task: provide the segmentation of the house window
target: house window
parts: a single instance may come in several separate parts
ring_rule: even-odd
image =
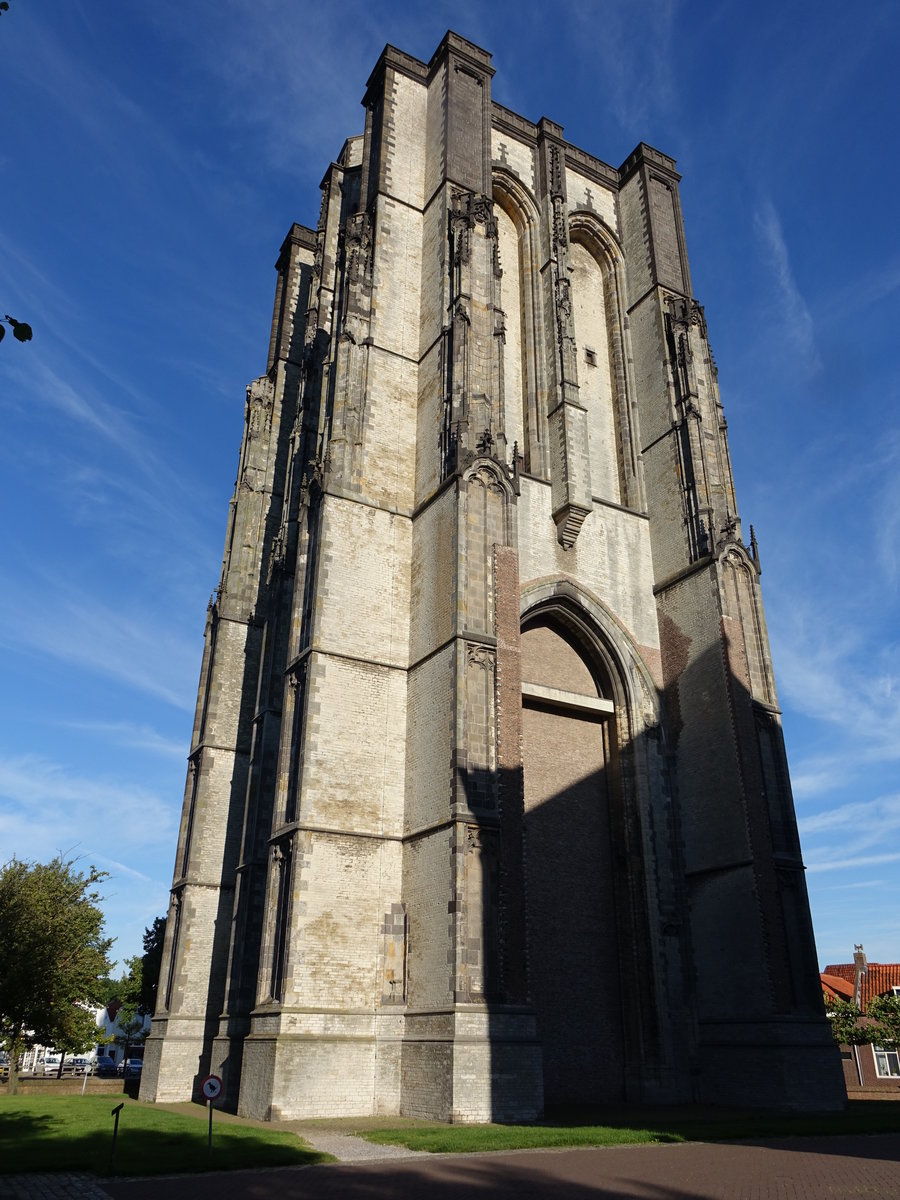
[[[882,1078],[900,1077],[900,1053],[897,1049],[887,1050],[878,1046],[872,1046],[875,1059],[877,1077]]]
[[[900,998],[900,985],[892,985],[892,991],[894,996]]]

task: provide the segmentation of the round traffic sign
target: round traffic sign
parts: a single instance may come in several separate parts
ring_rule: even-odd
[[[223,1087],[222,1079],[216,1075],[209,1075],[202,1080],[201,1085],[201,1090],[204,1097],[209,1100],[214,1100],[221,1094]]]

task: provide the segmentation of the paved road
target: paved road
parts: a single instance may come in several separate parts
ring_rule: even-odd
[[[756,1200],[900,1200],[900,1135],[887,1135],[797,1139],[735,1144],[691,1144],[443,1156],[398,1160],[146,1180],[103,1182],[101,1186],[113,1200],[500,1200]]]

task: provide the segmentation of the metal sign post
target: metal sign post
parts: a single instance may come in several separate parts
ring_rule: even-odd
[[[124,1107],[124,1101],[117,1106],[111,1112],[115,1119],[112,1143],[109,1162],[108,1173],[111,1174],[113,1169],[116,1147],[117,1136],[120,1112]]]
[[[212,1130],[213,1112],[212,1101],[220,1095],[223,1087],[222,1079],[216,1075],[210,1075],[201,1080],[201,1091],[207,1102],[209,1118],[208,1131],[208,1154],[212,1154]]]

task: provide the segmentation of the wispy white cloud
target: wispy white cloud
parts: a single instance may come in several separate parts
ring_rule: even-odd
[[[7,446],[14,444],[17,469],[27,460],[23,476],[34,493],[44,492],[65,523],[107,530],[107,552],[116,559],[130,553],[141,574],[152,573],[157,581],[174,562],[182,573],[186,563],[204,571],[211,587],[214,583],[218,556],[210,544],[209,530],[201,525],[202,515],[214,507],[202,476],[160,449],[172,431],[160,422],[161,411],[137,392],[120,387],[117,374],[100,364],[82,344],[76,354],[64,335],[61,343],[55,335],[65,327],[66,298],[52,288],[43,298],[47,305],[42,322],[46,344],[27,361],[7,356],[0,366],[2,404],[7,410]],[[23,508],[8,524],[7,537],[28,514]]]
[[[55,105],[59,120],[84,147],[89,146],[95,169],[101,165],[106,178],[129,192],[133,204],[150,206],[159,184],[149,164],[153,157],[164,157],[168,170],[176,174],[182,187],[195,187],[196,183],[181,146],[154,114],[151,106],[142,104],[117,86],[109,72],[92,71],[79,51],[83,43],[79,37],[73,44],[67,43],[64,31],[56,32],[51,21],[31,24],[27,51],[10,60],[8,68],[30,87],[44,92]]]
[[[853,785],[864,791],[878,785],[878,769],[900,761],[900,640],[897,635],[898,566],[892,531],[900,538],[900,435],[888,429],[877,445],[848,456],[837,441],[797,465],[797,483],[787,480],[777,534],[777,590],[767,593],[768,619],[779,691],[786,708],[819,726],[816,738],[809,729],[805,754],[792,756],[792,775],[797,798],[807,799]],[[846,535],[834,526],[844,512],[851,516]]]
[[[866,269],[855,278],[843,279],[838,287],[820,300],[816,307],[817,314],[824,319],[839,319],[845,323],[850,314],[858,312],[882,301],[900,289],[900,256],[885,261],[881,261]]]
[[[128,780],[80,776],[62,763],[37,755],[11,755],[0,753],[0,845],[15,846],[20,857],[43,861],[68,850],[90,862],[111,862],[108,847],[113,844],[120,856],[122,851],[141,852],[141,862],[150,848],[170,848],[174,843],[176,806]]]
[[[777,309],[788,341],[803,363],[807,372],[812,375],[821,370],[822,363],[816,345],[815,328],[810,310],[796,281],[780,218],[771,199],[765,197],[754,215],[754,229],[758,238],[774,281]]]
[[[830,749],[799,769],[797,778],[807,775],[806,787],[825,784],[829,777],[839,779],[848,771],[868,764],[900,761],[900,645],[878,645],[879,633],[855,627],[852,621],[829,620],[823,605],[817,611],[814,599],[793,595],[793,610],[788,614],[780,608],[776,656],[780,692],[795,710],[832,728]]]
[[[24,587],[16,581],[8,579],[0,594],[0,644],[10,650],[31,652],[79,666],[95,675],[108,676],[140,692],[151,694],[178,708],[191,711],[201,641],[185,638],[157,609],[137,608],[134,602],[121,609],[51,578],[45,587]]]
[[[900,852],[890,852],[881,854],[856,856],[852,856],[824,861],[807,860],[806,865],[807,871],[815,873],[845,869],[852,869],[896,862],[900,861]]]
[[[86,385],[77,388],[57,373],[42,359],[36,359],[26,364],[11,364],[6,372],[12,384],[21,391],[26,390],[30,396],[74,422],[84,426],[91,433],[111,442],[118,450],[134,458],[137,439],[134,423],[122,409],[106,400],[92,388]]]
[[[615,2],[596,3],[591,0],[576,0],[567,7],[574,34],[572,41],[574,51],[594,78],[602,81],[604,104],[609,104],[622,127],[633,140],[644,139],[650,119],[672,103],[675,92],[675,67],[674,30],[680,0],[634,0],[627,4]]]
[[[206,0],[187,9],[169,0],[154,5],[148,18],[190,44],[198,70],[219,81],[218,100],[222,119],[238,130],[251,130],[263,140],[270,163],[295,174],[314,162],[313,171],[320,171],[322,163],[336,156],[348,132],[362,132],[364,116],[360,103],[363,94],[347,90],[347,80],[365,80],[385,38],[383,18],[368,5],[352,0],[338,13],[327,6],[304,6],[301,22],[296,4],[289,0],[257,0],[251,18],[242,0]]]
[[[142,932],[156,916],[166,911],[169,879],[180,808],[178,797],[162,799],[154,792],[128,779],[93,774],[89,777],[70,768],[67,764],[36,754],[11,754],[0,752],[0,863],[13,855],[27,861],[47,862],[58,854],[75,861],[80,870],[92,865],[108,874],[99,889],[108,932],[117,938],[113,953],[121,957],[140,952]]]
[[[802,816],[799,821],[800,831],[805,835],[848,831],[857,836],[862,829],[865,839],[878,840],[900,832],[900,794],[871,800],[849,803],[826,811]]]
[[[900,851],[885,848],[900,845],[900,794],[892,794],[869,800],[855,801],[807,815],[801,814],[798,823],[806,851],[805,858],[808,871],[815,873],[853,871],[900,861]]]
[[[186,760],[188,747],[186,741],[166,737],[148,725],[125,721],[119,722],[110,722],[94,720],[58,722],[62,727],[83,732],[96,737],[106,743],[138,750],[165,758],[180,760]]]
[[[143,883],[152,884],[162,882],[154,880],[151,876],[137,870],[132,867],[113,858],[106,857],[102,852],[97,852],[93,855],[95,865],[99,864],[100,868],[108,871],[111,876],[119,877],[123,876]]]
[[[886,887],[890,881],[883,878],[869,878],[849,883],[834,885],[821,889],[829,892],[881,888]]]

